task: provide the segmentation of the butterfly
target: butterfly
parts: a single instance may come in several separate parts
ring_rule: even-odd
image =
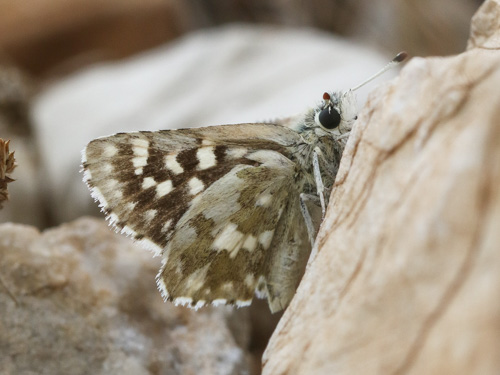
[[[157,278],[158,287],[165,300],[197,309],[207,304],[248,306],[255,295],[267,299],[271,311],[276,312],[286,308],[293,296],[303,274],[319,226],[328,204],[328,200],[348,137],[357,116],[354,92],[360,85],[348,91],[325,93],[320,103],[292,120],[274,123],[250,123],[185,129],[120,133],[92,140],[81,153],[85,182],[111,224],[163,258]],[[381,71],[366,81],[363,85],[406,58],[406,53],[400,53]]]

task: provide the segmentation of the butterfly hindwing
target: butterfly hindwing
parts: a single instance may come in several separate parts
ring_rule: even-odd
[[[179,303],[190,303],[201,306],[206,302],[245,305],[250,303],[259,282],[265,279],[267,262],[280,218],[287,216],[288,195],[295,193],[292,187],[296,165],[277,151],[261,150],[248,155],[248,159],[261,162],[257,165],[239,165],[211,185],[190,208],[179,222],[166,250],[163,267],[158,276],[158,282],[164,296]]]

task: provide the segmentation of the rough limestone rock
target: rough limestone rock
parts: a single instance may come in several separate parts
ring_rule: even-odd
[[[444,58],[414,58],[403,69],[399,77],[373,94],[362,112],[346,149],[325,222],[319,235],[317,255],[310,263],[295,297],[279,324],[264,355],[264,374],[498,374],[500,370],[500,45],[499,33],[500,1],[486,1],[473,19],[472,36],[468,50],[460,55]]]
[[[247,311],[221,308],[194,311],[164,303],[153,284],[160,262],[130,240],[111,232],[103,220],[85,218],[42,233],[33,227],[6,223],[0,226],[0,374],[7,374],[222,374],[249,374],[251,368],[246,349],[249,344],[249,319]]]

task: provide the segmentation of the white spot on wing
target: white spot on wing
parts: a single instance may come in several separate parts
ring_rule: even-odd
[[[205,187],[202,181],[196,177],[192,177],[189,181],[188,183],[190,191],[188,192],[192,195],[196,195],[202,191],[203,191]]]
[[[136,205],[136,202],[129,202],[125,204],[124,209],[126,212],[130,212],[133,211]]]
[[[149,142],[147,139],[141,138],[133,138],[131,141],[133,147],[139,148],[143,148],[147,149],[149,146]]]
[[[166,180],[166,181],[159,183],[156,187],[156,189],[157,197],[160,198],[170,193],[173,189],[172,181],[170,180]]]
[[[147,148],[137,147],[133,147],[133,151],[134,155],[138,156],[139,157],[146,157],[147,159],[148,154],[148,150]]]
[[[257,206],[266,207],[266,208],[270,206],[272,202],[272,196],[273,195],[265,193],[267,194],[261,194],[258,198],[255,205]]]
[[[255,284],[255,278],[253,274],[247,274],[244,281],[247,286],[249,287],[253,287]]]
[[[225,227],[217,236],[213,244],[213,248],[218,251],[223,250],[229,250],[231,258],[234,258],[237,254],[242,245],[244,234],[237,230],[237,225],[233,223],[228,223]]]
[[[197,291],[202,288],[205,283],[206,279],[206,275],[210,266],[210,263],[205,266],[193,272],[192,274],[187,277],[185,282],[186,284],[186,288],[190,291]]]
[[[162,227],[161,231],[164,233],[168,232],[171,226],[172,222],[172,221],[170,218]]]
[[[198,164],[198,168],[202,170],[207,169],[216,165],[216,157],[214,153],[214,148],[213,146],[210,146],[206,147],[202,147],[197,150],[197,158],[199,162]]]
[[[242,248],[251,252],[252,251],[257,247],[257,241],[256,237],[250,234],[246,237],[244,242],[242,246]]]
[[[145,221],[149,223],[150,222],[156,217],[157,211],[156,209],[148,209],[150,210],[146,210],[143,215]]]
[[[106,144],[103,146],[103,150],[102,153],[104,157],[110,158],[114,157],[117,154],[118,150],[116,146],[111,144]]]
[[[147,177],[143,179],[142,187],[143,189],[147,189],[151,187],[156,185],[157,184],[153,177]]]
[[[123,194],[121,190],[116,189],[116,190],[111,191],[111,195],[113,199],[117,200],[121,200],[123,198]]]
[[[241,147],[239,148],[230,148],[226,150],[225,154],[228,158],[232,158],[237,159],[241,158],[245,155],[246,155],[248,151],[246,148]]]
[[[179,174],[183,172],[185,172],[184,171],[183,167],[179,164],[176,158],[178,154],[170,154],[165,157],[165,162],[166,168],[173,172],[175,174]]]
[[[144,139],[139,138],[135,138],[131,140],[133,151],[135,156],[132,160],[133,165],[136,169],[136,174],[138,175],[142,174],[142,167],[147,164],[148,153],[149,141]],[[137,168],[141,168],[141,172],[137,173]]]
[[[137,175],[142,175],[143,171],[143,169],[141,166],[140,168],[136,168],[134,172],[136,176]]]
[[[274,234],[274,230],[269,230],[264,232],[259,235],[259,242],[266,251],[268,249],[270,245]]]
[[[112,173],[113,171],[113,166],[109,163],[103,163],[101,167],[103,172],[104,173],[108,175]]]
[[[111,193],[117,190],[119,190],[119,181],[115,179],[108,179],[108,180],[103,182],[104,191],[107,192],[111,192]]]
[[[147,165],[147,156],[137,156],[132,159],[133,166],[136,168],[140,168],[143,167]]]

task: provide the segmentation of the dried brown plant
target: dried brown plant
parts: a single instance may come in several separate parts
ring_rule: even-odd
[[[14,156],[14,152],[9,152],[9,146],[10,140],[5,141],[0,137],[0,208],[2,208],[2,203],[8,199],[8,195],[7,184],[15,180],[8,175],[12,173],[16,166]]]

